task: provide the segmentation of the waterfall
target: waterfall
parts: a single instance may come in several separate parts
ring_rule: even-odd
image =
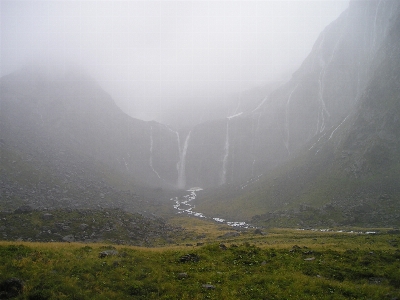
[[[374,51],[376,47],[376,43],[377,35],[378,37],[376,26],[377,28],[377,20],[380,4],[381,6],[382,0],[380,0],[377,6],[375,14],[373,29],[373,35],[372,50]]]
[[[222,170],[220,182],[221,186],[222,185],[226,183],[226,181],[227,165],[229,153],[229,118],[227,119],[226,136],[224,148],[224,154],[222,166]]]
[[[181,189],[185,188],[186,184],[186,179],[185,168],[187,149],[191,133],[190,131],[186,138],[184,144],[183,150],[178,152],[180,152],[180,160],[178,164],[178,188],[182,188]],[[179,134],[178,136],[178,143],[179,141]]]
[[[182,155],[182,150],[180,141],[180,137],[178,132],[175,132],[177,137],[178,151],[179,156],[179,160],[176,166],[176,167],[179,174],[179,168]]]
[[[152,170],[157,176],[157,177],[161,179],[161,178],[157,171],[154,169],[153,164],[153,128],[154,127],[150,126],[150,152],[149,165]]]
[[[344,32],[346,30],[342,28],[339,38],[338,38],[330,56],[327,62],[322,61],[323,65],[322,65],[318,80],[318,90],[319,88],[318,95],[319,107],[317,125],[317,129],[315,135],[319,134],[325,130],[326,120],[330,118],[330,114],[326,106],[324,95],[324,88],[326,72],[333,60],[335,56],[337,50],[343,38]],[[320,48],[323,46],[321,42]]]

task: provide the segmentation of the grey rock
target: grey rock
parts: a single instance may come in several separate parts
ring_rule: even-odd
[[[106,250],[99,253],[99,258],[104,258],[110,256],[114,256],[118,255],[119,252],[116,250]]]
[[[79,227],[81,230],[85,230],[89,225],[82,223],[84,224],[80,224]]]
[[[183,273],[178,273],[178,278],[180,279],[189,277],[187,276],[189,275],[185,272],[181,272]]]
[[[179,260],[181,262],[197,262],[201,259],[200,258],[197,254],[191,253],[189,254],[187,254],[180,257]]]
[[[311,261],[315,260],[315,257],[312,257],[304,259],[304,261]]]
[[[45,220],[49,220],[54,218],[55,217],[51,214],[49,213],[45,213],[42,215],[42,219]]]
[[[73,242],[75,241],[75,237],[71,234],[69,235],[67,235],[62,238],[63,241],[68,242]]]
[[[215,289],[215,286],[210,284],[203,284],[202,287],[209,290],[214,289]]]

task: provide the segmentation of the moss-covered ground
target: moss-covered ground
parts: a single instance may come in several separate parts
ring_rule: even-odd
[[[398,299],[400,295],[400,256],[398,231],[376,230],[376,234],[347,233],[288,230],[280,229],[262,233],[254,230],[243,232],[238,236],[225,238],[216,238],[200,246],[186,246],[186,244],[157,248],[143,248],[130,246],[98,244],[58,243],[0,242],[0,281],[13,277],[21,279],[24,283],[24,291],[17,299]],[[109,255],[100,258],[99,252],[108,251]]]

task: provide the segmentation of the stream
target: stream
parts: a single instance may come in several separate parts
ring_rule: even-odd
[[[185,214],[200,218],[211,219],[219,223],[225,224],[232,227],[241,228],[255,228],[255,227],[245,222],[239,221],[228,221],[224,219],[215,217],[206,217],[203,213],[194,211],[195,207],[193,202],[196,198],[198,192],[202,191],[204,189],[198,187],[197,186],[186,191],[190,193],[180,198],[178,197],[169,199],[175,203],[173,206],[175,210],[177,210],[177,214]]]

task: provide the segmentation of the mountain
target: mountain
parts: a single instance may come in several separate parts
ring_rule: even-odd
[[[54,208],[61,207],[78,208],[122,208],[131,211],[163,214],[165,205],[163,203],[171,197],[167,189],[175,186],[178,175],[176,165],[179,160],[176,134],[163,125],[153,122],[145,122],[133,119],[123,113],[115,104],[109,95],[92,79],[80,69],[54,70],[33,65],[0,79],[0,172],[1,194],[0,206],[3,211],[16,210],[19,206],[28,204],[36,208]],[[172,148],[172,158],[164,161],[161,157]],[[170,185],[159,178],[162,176],[167,177],[170,173],[172,178]]]
[[[225,183],[239,183],[249,178],[264,174],[293,157],[306,145],[318,135],[330,131],[341,122],[356,105],[371,76],[371,65],[376,52],[381,46],[393,23],[398,7],[398,1],[352,1],[348,9],[322,32],[309,55],[290,80],[266,96],[262,102],[251,111],[235,111],[231,117],[199,124],[193,128],[187,151],[186,174],[188,186],[199,186],[208,188]]]
[[[177,172],[176,165],[179,159],[176,135],[163,125],[153,122],[145,122],[131,118],[122,112],[115,104],[109,95],[93,80],[80,70],[69,70],[65,72],[56,72],[50,75],[34,66],[26,68],[18,72],[6,76],[1,79],[1,133],[3,140],[15,143],[27,150],[34,148],[48,149],[55,147],[61,151],[70,150],[100,162],[118,171],[133,177],[144,185],[153,186],[160,186],[160,175],[166,177],[171,176],[177,178]],[[172,146],[173,149],[169,159],[160,163],[165,151],[169,151]]]
[[[153,187],[176,188],[202,187],[207,189],[226,184],[236,184],[266,173],[297,155],[300,150],[319,134],[327,132],[339,124],[356,104],[369,79],[372,60],[392,25],[398,1],[352,1],[348,9],[322,32],[309,55],[290,80],[274,90],[268,85],[242,94],[205,115],[204,122],[177,130],[156,122],[146,122],[129,117],[119,109],[111,98],[96,82],[79,70],[71,70],[60,72],[38,71],[37,67],[28,68],[1,78],[3,126],[12,131],[7,134],[8,138],[20,136],[24,140],[42,140],[74,149],[134,178],[139,183]]]
[[[156,119],[159,123],[166,124],[172,127],[180,129],[185,128],[192,128],[199,124],[228,117],[241,112],[247,113],[253,111],[263,100],[270,93],[282,84],[283,80],[276,80],[263,85],[254,87],[237,93],[225,94],[217,93],[215,94],[211,91],[208,92],[208,96],[195,96],[183,99],[179,99],[178,103],[161,104],[160,114]]]
[[[293,137],[303,136],[304,144],[294,157],[273,171],[246,184],[229,186],[204,196],[201,203],[197,204],[197,210],[206,212],[210,211],[222,217],[253,217],[253,223],[269,226],[333,226],[351,225],[370,226],[400,226],[400,213],[399,209],[400,191],[398,181],[400,169],[400,156],[398,151],[400,144],[400,10],[397,1],[352,1],[348,10],[322,33],[310,55],[288,85],[293,87],[298,82],[287,102],[288,108],[292,106],[300,109],[300,105],[315,105],[320,110],[310,110],[316,115],[311,119],[318,130],[310,139],[306,134],[306,127],[300,126],[301,109],[297,111],[297,118],[286,118],[291,122],[286,127],[286,150],[295,149],[294,138],[288,138],[292,122],[299,126]],[[304,86],[314,84],[316,80],[321,80],[319,89],[308,89],[315,92],[308,102],[296,95],[305,90]],[[330,53],[328,63],[320,63],[316,72],[308,72],[320,62],[322,53]],[[307,73],[311,81],[299,81]],[[346,57],[350,58],[348,63],[338,64]],[[324,41],[332,46],[323,50]],[[341,30],[349,26],[355,31]],[[359,54],[348,55],[355,51]]]
[[[178,130],[157,122],[147,122],[129,117],[120,110],[108,94],[89,76],[79,69],[53,70],[30,66],[0,79],[0,135],[2,151],[2,180],[18,198],[27,200],[28,195],[19,195],[18,187],[34,173],[42,177],[48,191],[55,185],[73,185],[69,178],[74,178],[73,186],[83,185],[86,189],[76,188],[82,193],[91,187],[90,196],[76,198],[75,205],[86,201],[100,203],[95,191],[107,186],[114,194],[108,198],[111,203],[114,198],[122,199],[120,205],[139,206],[139,198],[120,196],[120,190],[133,190],[128,195],[159,197],[171,189],[183,189],[195,186],[207,189],[198,209],[223,216],[251,217],[258,214],[254,222],[267,223],[265,215],[276,212],[292,210],[291,222],[295,222],[294,214],[321,215],[313,209],[320,209],[323,216],[325,204],[338,210],[336,222],[350,222],[355,213],[343,215],[345,208],[362,206],[365,211],[378,199],[389,201],[381,215],[396,203],[397,153],[398,38],[397,34],[400,2],[393,0],[376,1],[351,1],[348,9],[322,32],[309,55],[290,80],[273,90],[262,87],[263,97],[256,91],[248,93],[249,101],[235,102],[217,111],[216,118],[210,113],[206,121]],[[46,203],[35,196],[36,203]],[[57,188],[58,196],[65,188]]]

